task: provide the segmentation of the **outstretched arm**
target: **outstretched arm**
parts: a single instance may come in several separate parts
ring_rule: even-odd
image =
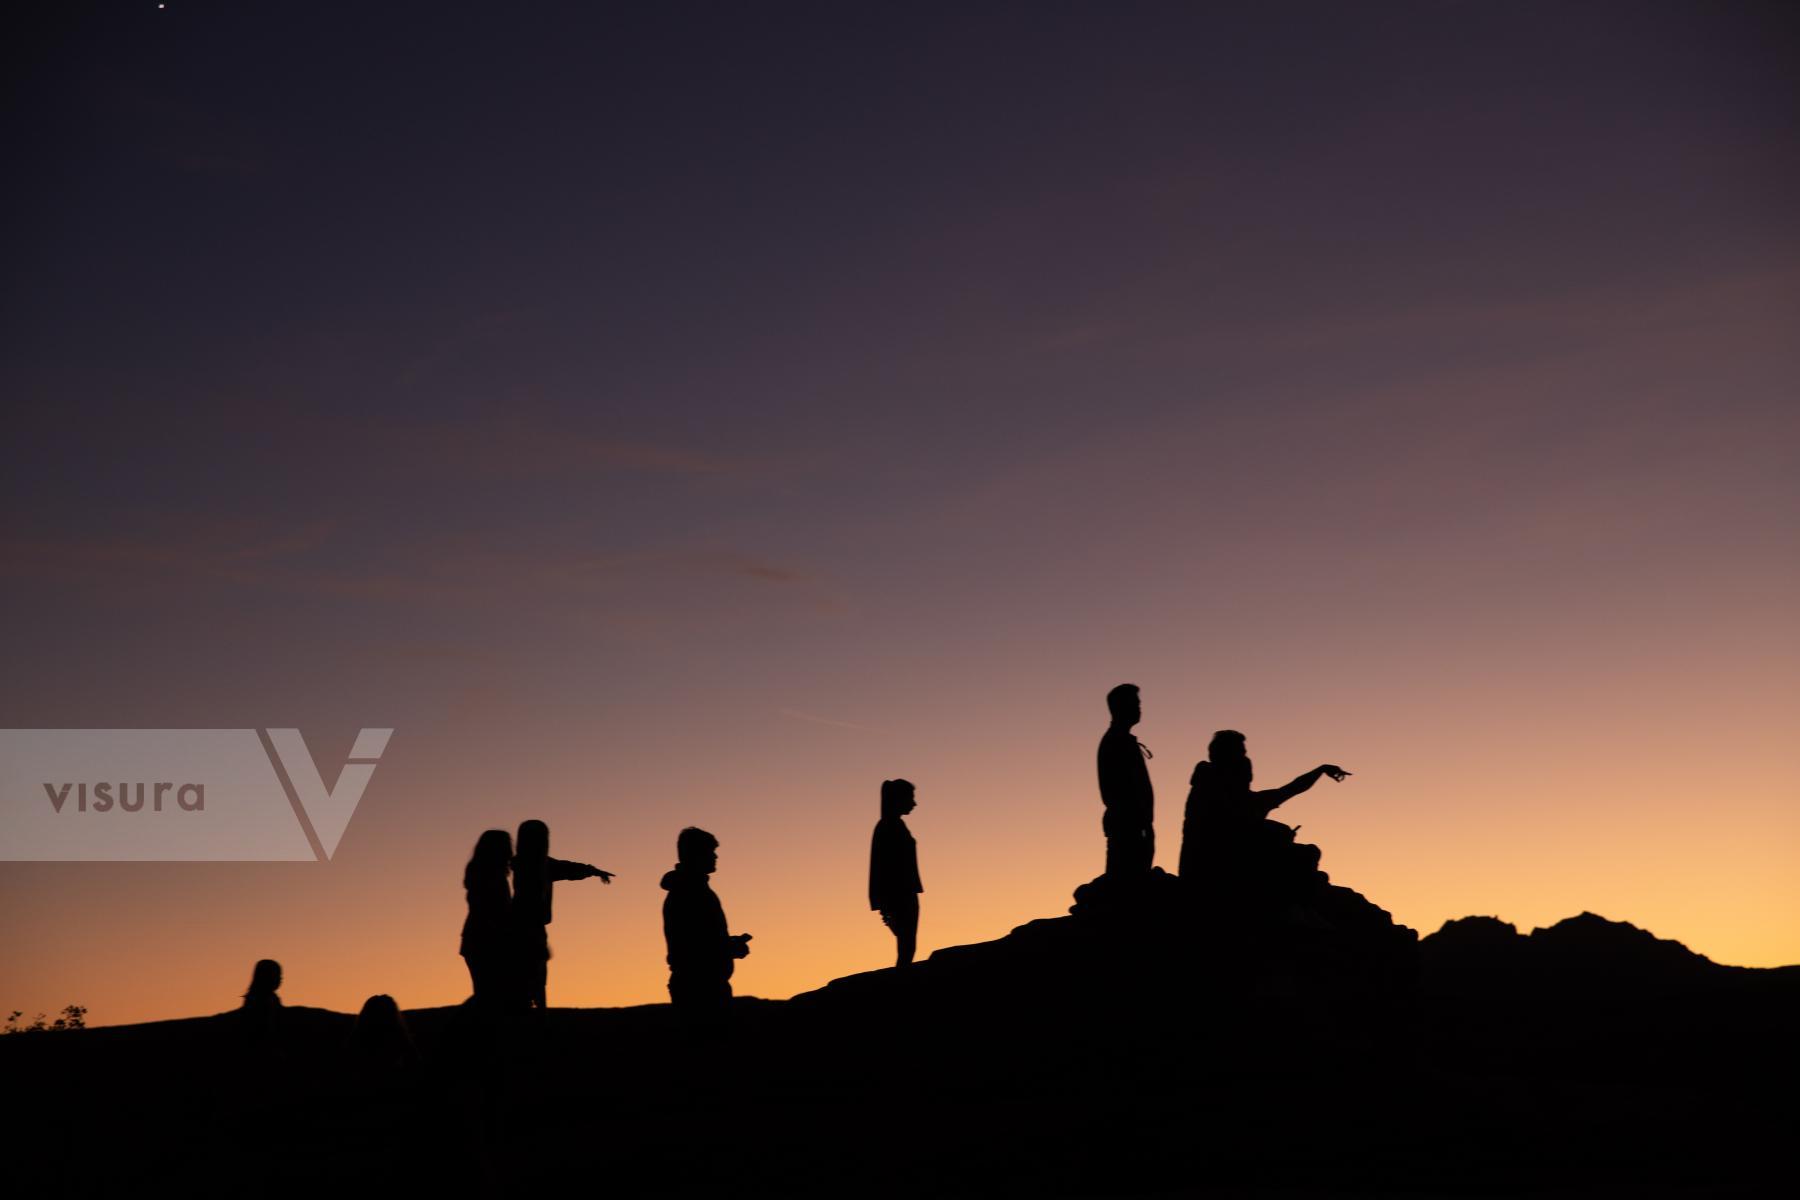
[[[1335,782],[1340,782],[1350,774],[1339,767],[1329,764],[1324,764],[1298,777],[1282,787],[1252,793],[1259,803],[1266,805],[1265,812],[1270,812],[1286,801],[1309,790],[1323,776],[1329,777]]]
[[[612,881],[613,873],[605,871],[591,865],[553,858],[547,858],[547,879],[555,881],[572,881],[598,877],[608,884]]]

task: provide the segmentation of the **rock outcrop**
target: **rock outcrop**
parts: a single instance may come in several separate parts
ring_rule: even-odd
[[[1245,896],[1161,871],[1120,879],[1104,875],[1076,888],[1069,915],[1030,921],[993,942],[945,948],[913,966],[854,975],[794,998],[793,1006],[813,1019],[902,1023],[938,1029],[1003,1021],[1009,1029],[1036,1029],[1063,1048],[1084,1044],[1098,1057],[1106,1044],[1176,1038],[1219,1061],[1251,1047],[1281,1046],[1274,1056],[1375,1045],[1403,1037],[1418,984],[1417,934],[1356,891],[1329,882],[1312,847],[1296,847],[1303,869],[1289,871],[1279,885]]]
[[[1420,942],[1426,989],[1438,995],[1510,995],[1554,989],[1563,992],[1659,992],[1687,990],[1734,979],[1747,969],[1721,966],[1677,941],[1660,938],[1636,926],[1586,912],[1525,934],[1496,917],[1474,916],[1452,920]]]

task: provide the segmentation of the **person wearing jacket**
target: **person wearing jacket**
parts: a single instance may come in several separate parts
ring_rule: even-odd
[[[881,815],[872,837],[869,884],[869,905],[892,931],[897,941],[897,966],[908,966],[915,957],[922,888],[919,874],[916,841],[902,818],[916,808],[914,784],[904,779],[883,780],[880,791]]]
[[[718,839],[704,830],[689,826],[681,831],[677,841],[678,863],[660,882],[667,895],[662,906],[671,1002],[677,1009],[694,1015],[721,1016],[728,1008],[733,993],[729,982],[737,960],[748,956],[750,933],[731,935],[719,897],[712,890],[709,877],[716,870]]]

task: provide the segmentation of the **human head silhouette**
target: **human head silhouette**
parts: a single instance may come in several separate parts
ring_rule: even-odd
[[[256,997],[273,997],[281,986],[282,980],[282,968],[276,960],[264,959],[257,962],[253,969],[253,976],[245,996],[246,1000]]]
[[[1247,755],[1246,736],[1236,730],[1218,730],[1209,742],[1208,751],[1209,760],[1227,782],[1247,788],[1253,777],[1252,764]]]
[[[902,817],[916,808],[915,787],[911,782],[903,779],[892,779],[882,781],[880,792],[881,817]]]
[[[367,1065],[397,1066],[411,1062],[415,1055],[410,1033],[394,998],[386,994],[375,994],[366,1000],[356,1018],[350,1034],[348,1046],[353,1057],[361,1060]]]
[[[512,856],[513,841],[511,834],[502,829],[490,829],[481,834],[472,853],[472,861],[489,866],[495,862],[503,863]]]
[[[505,877],[513,851],[513,839],[506,830],[489,830],[480,835],[465,870],[464,885],[468,888],[476,879],[496,877]]]
[[[1138,685],[1127,683],[1116,686],[1108,693],[1106,698],[1109,711],[1114,725],[1129,729],[1141,720],[1141,700]]]
[[[355,1020],[351,1035],[352,1042],[367,1048],[390,1041],[397,1035],[405,1035],[405,1025],[396,1001],[389,994],[375,994],[366,999]]]
[[[696,827],[687,827],[679,832],[677,842],[678,864],[705,874],[711,874],[716,870],[718,841],[712,834]]]
[[[548,856],[549,846],[549,831],[546,823],[536,819],[524,821],[519,826],[516,845],[516,856],[524,858],[540,858]]]

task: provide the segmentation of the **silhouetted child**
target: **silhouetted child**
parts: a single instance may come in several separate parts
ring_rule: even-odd
[[[878,912],[897,940],[897,966],[909,965],[915,957],[922,888],[918,867],[916,841],[902,818],[916,808],[914,785],[905,779],[883,780],[880,791],[881,816],[873,832],[870,861],[869,894],[870,908]]]
[[[1141,720],[1141,700],[1137,686],[1121,683],[1106,695],[1111,722],[1097,749],[1098,782],[1104,807],[1103,829],[1106,839],[1106,875],[1116,878],[1130,878],[1150,872],[1154,859],[1154,793],[1145,760],[1150,754],[1130,730]]]
[[[462,928],[459,953],[464,957],[471,979],[473,1004],[492,1013],[516,1006],[523,1000],[516,979],[510,913],[513,899],[507,876],[513,852],[512,837],[504,830],[488,830],[479,837],[462,877],[469,909]]]
[[[552,954],[547,937],[547,926],[553,919],[552,901],[553,883],[598,877],[609,885],[614,875],[588,864],[549,857],[549,829],[543,821],[529,819],[519,826],[516,851],[512,862],[513,890],[511,925],[518,982],[527,1006],[546,1008],[547,964]]]
[[[710,886],[709,878],[716,869],[718,840],[706,831],[689,826],[678,834],[676,867],[664,875],[660,884],[668,894],[662,906],[671,1001],[678,1010],[700,1017],[720,1017],[728,1008],[733,993],[729,982],[737,960],[748,956],[751,934],[731,935],[720,901]]]

